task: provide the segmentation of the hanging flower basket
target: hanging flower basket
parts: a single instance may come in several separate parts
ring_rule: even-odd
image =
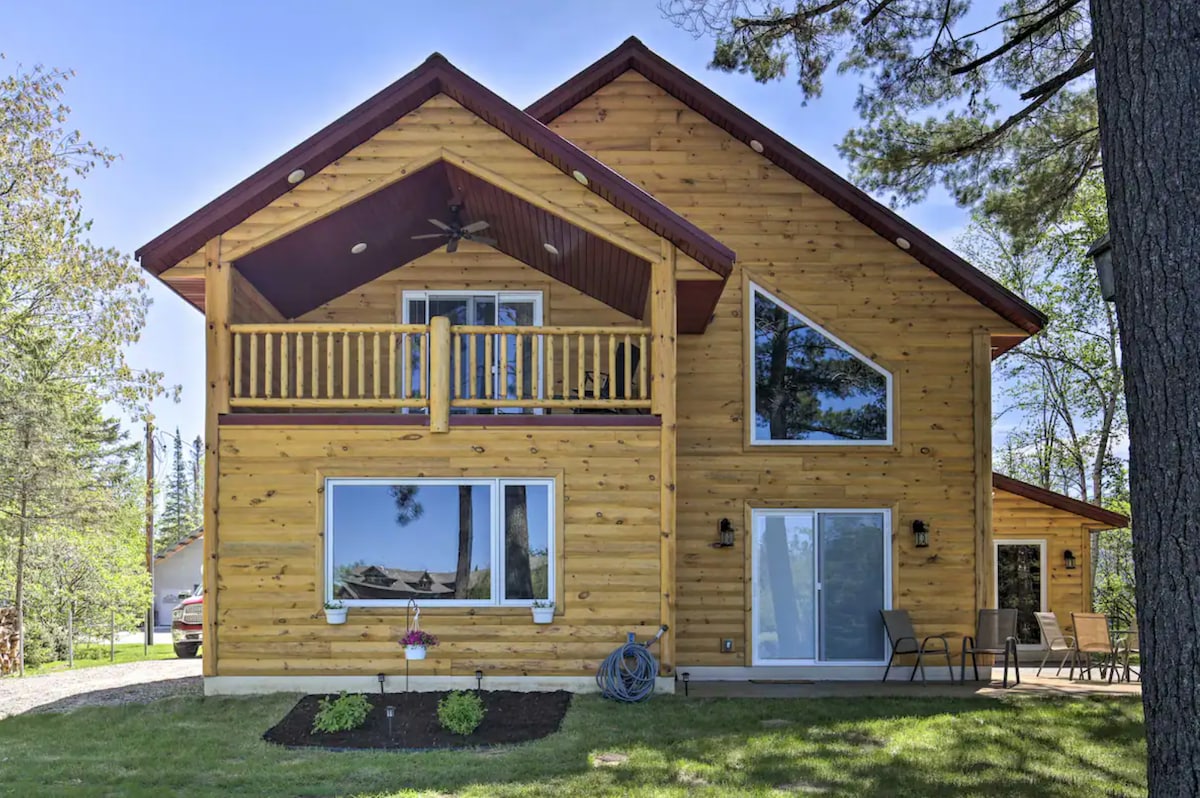
[[[422,660],[426,658],[428,648],[436,647],[439,641],[435,636],[415,628],[406,633],[398,643],[404,647],[406,659],[413,660]]]
[[[553,601],[535,601],[531,607],[534,624],[549,624],[554,622],[555,605]]]

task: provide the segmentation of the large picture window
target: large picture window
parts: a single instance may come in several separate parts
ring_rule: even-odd
[[[802,444],[831,445],[891,443],[892,375],[778,299],[751,282],[749,291],[753,324],[749,355],[753,368],[750,387],[753,412],[752,444]]]
[[[528,605],[534,600],[550,600],[555,594],[555,513],[553,480],[511,479],[326,479],[326,600],[337,599],[350,606],[386,606],[411,600],[453,606]]]

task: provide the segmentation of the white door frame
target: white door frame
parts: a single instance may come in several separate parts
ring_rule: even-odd
[[[1047,540],[1043,538],[1031,539],[993,539],[993,605],[999,609],[999,547],[1006,545],[1037,545],[1040,550],[1040,612],[1048,612],[1048,586],[1050,575],[1048,570],[1047,555]],[[1023,650],[1042,650],[1048,641],[1040,640],[1038,644],[1019,644],[1018,649]],[[1041,634],[1039,625],[1039,636]]]
[[[883,593],[885,610],[892,608],[892,514],[890,508],[773,508],[751,508],[748,542],[751,558],[750,665],[761,667],[817,666],[825,667],[885,665],[890,651],[885,631],[881,633],[884,639],[883,658],[878,660],[820,660],[820,591],[819,515],[836,514],[878,514],[882,515],[881,543],[883,550]],[[816,587],[814,602],[815,657],[811,659],[779,659],[761,660],[758,656],[759,621],[757,608],[758,596],[755,585],[760,579],[760,559],[757,555],[757,534],[759,517],[778,515],[810,513],[814,516],[814,567],[813,579]]]

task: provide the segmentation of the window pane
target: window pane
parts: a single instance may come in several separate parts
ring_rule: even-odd
[[[809,325],[797,315],[756,289],[753,294],[754,308],[754,440],[759,441],[887,441],[887,379],[883,374]]]
[[[547,599],[551,597],[549,584],[552,526],[549,501],[550,486],[543,484],[526,485],[506,483],[503,488],[503,512],[505,559],[505,598],[511,600]]]
[[[753,555],[757,563],[755,578],[755,661],[815,659],[816,653],[814,558],[815,544],[812,513],[790,513],[786,515],[772,513],[759,515],[755,524],[756,548]]]
[[[438,485],[403,483],[331,484],[331,516],[328,524],[332,548],[333,595],[346,600],[416,600],[423,602],[442,600],[491,600],[491,487],[487,485]]]
[[[878,661],[884,659],[884,631],[879,610],[884,609],[884,552],[885,538],[883,513],[820,513],[819,518],[819,556],[820,560],[822,660],[851,660]]]

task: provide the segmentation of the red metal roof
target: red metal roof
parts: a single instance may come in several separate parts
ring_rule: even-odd
[[[748,146],[752,139],[762,143],[764,156],[888,240],[906,239],[910,255],[1005,319],[1033,335],[1047,323],[1044,314],[876,200],[646,47],[639,39],[632,37],[527,108],[528,114],[547,124],[625,72],[632,69]],[[1005,339],[998,346],[1008,349],[1018,341]]]
[[[144,268],[158,275],[201,247],[210,238],[236,225],[290,190],[286,175],[299,168],[311,176],[437,94],[445,94],[568,175],[577,170],[588,178],[588,188],[723,278],[732,271],[734,252],[612,170],[451,65],[442,55],[434,53],[423,64],[137,250],[136,254]]]
[[[1083,517],[1115,529],[1128,527],[1129,519],[1125,516],[1090,503],[997,473],[993,473],[993,487],[1069,513]]]

